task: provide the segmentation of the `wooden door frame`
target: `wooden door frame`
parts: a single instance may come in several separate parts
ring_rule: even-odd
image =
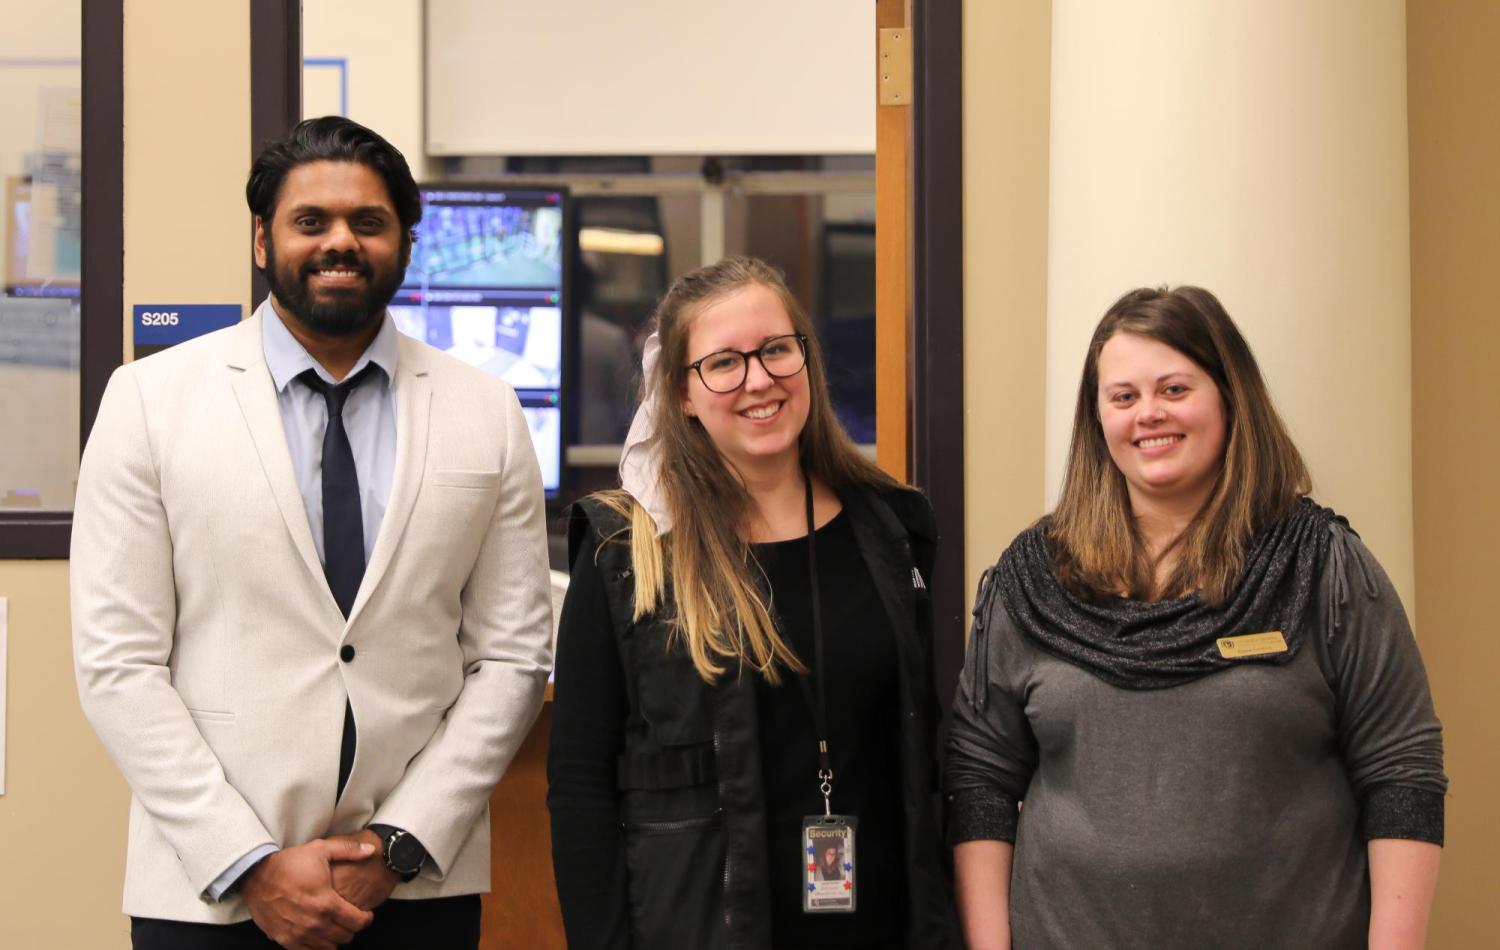
[[[933,579],[936,671],[940,699],[947,708],[962,662],[968,598],[965,569],[963,321],[962,0],[903,0],[905,24],[911,31],[913,57],[913,96],[909,119],[909,149],[902,159],[906,195],[901,221],[905,235],[905,265],[898,279],[908,316],[898,372],[905,381],[904,399],[895,397],[904,425],[904,477],[927,492],[936,512],[940,549]],[[251,4],[252,150],[283,136],[300,118],[301,74],[301,13],[299,0],[259,0]],[[257,301],[264,293],[263,278],[254,274]]]

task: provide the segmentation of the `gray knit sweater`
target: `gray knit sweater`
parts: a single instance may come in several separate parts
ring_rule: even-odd
[[[1245,664],[1167,689],[1133,690],[1115,687],[1041,649],[1015,627],[998,598],[989,600],[956,695],[945,773],[952,842],[986,838],[1015,842],[1011,904],[1013,944],[1017,949],[1064,948],[1364,947],[1370,907],[1365,841],[1378,836],[1442,842],[1442,730],[1432,708],[1425,672],[1403,609],[1386,575],[1352,531],[1333,525],[1334,537],[1313,605],[1322,626],[1287,665]]]

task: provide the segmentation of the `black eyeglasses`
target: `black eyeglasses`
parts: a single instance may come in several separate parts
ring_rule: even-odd
[[[757,358],[768,375],[777,378],[793,376],[805,367],[807,336],[799,334],[787,334],[768,339],[757,349],[746,351],[726,349],[709,354],[689,364],[686,369],[696,371],[704,385],[709,391],[722,394],[734,391],[743,385],[748,375],[749,359],[753,356]]]

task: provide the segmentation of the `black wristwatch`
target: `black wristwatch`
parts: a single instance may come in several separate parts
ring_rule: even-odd
[[[386,825],[371,824],[368,828],[375,832],[382,842],[382,852],[385,864],[391,870],[396,873],[402,882],[409,882],[417,876],[428,857],[426,850],[414,836],[402,829]]]

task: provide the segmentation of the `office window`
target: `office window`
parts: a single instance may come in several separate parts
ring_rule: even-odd
[[[79,456],[110,373],[121,363],[123,330],[123,0],[49,2],[22,0],[7,6],[5,27],[0,36],[0,320],[0,558],[66,558]]]
[[[3,202],[3,222],[0,226],[0,445],[0,511],[70,511],[80,455],[80,331],[82,147],[81,4],[33,1],[10,5],[6,30],[0,32],[0,198]]]

